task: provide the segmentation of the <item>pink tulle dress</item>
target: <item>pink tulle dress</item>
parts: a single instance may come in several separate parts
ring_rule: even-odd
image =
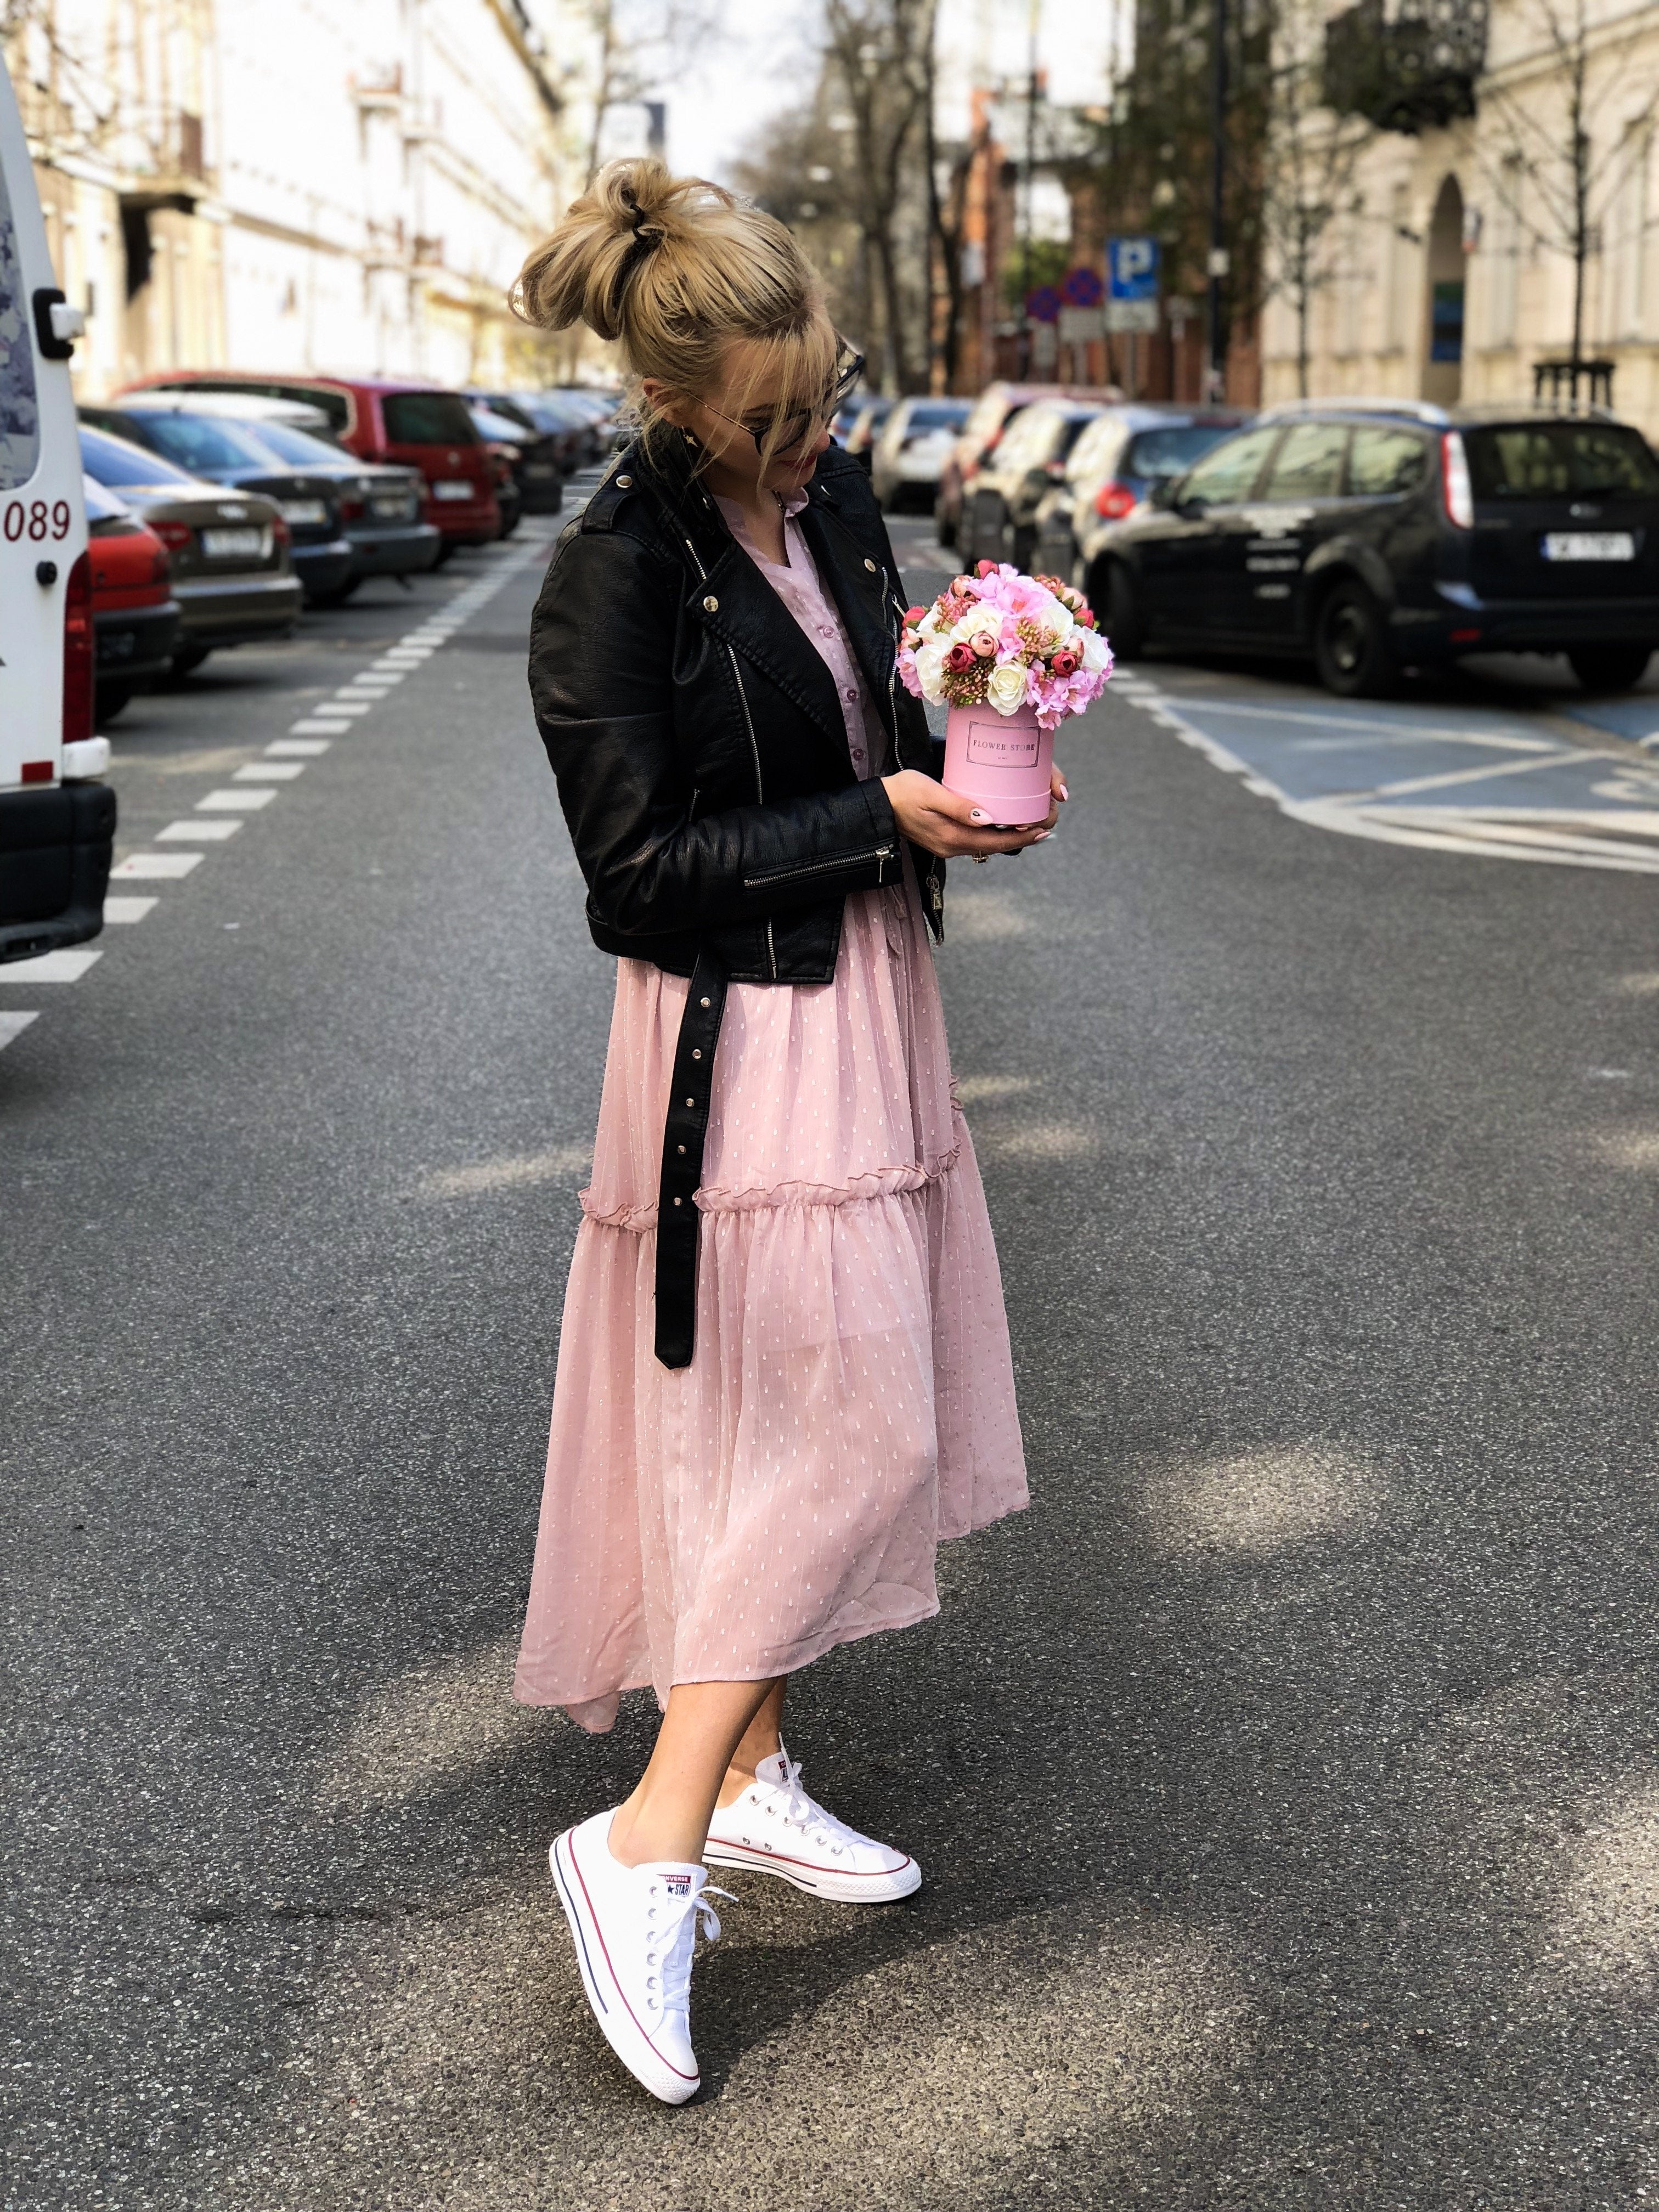
[[[650,1683],[662,1703],[675,1682],[769,1679],[795,1671],[837,1644],[936,1613],[935,1548],[1025,1504],[1028,1493],[998,1263],[971,1141],[953,1093],[941,1004],[919,893],[907,863],[903,882],[848,896],[834,981],[819,986],[731,985],[715,1060],[703,1171],[695,1352],[688,1368],[665,1369],[653,1351],[656,1188],[674,1050],[689,981],[643,962],[620,960],[595,1148],[565,1299],[544,1499],[514,1694],[528,1703],[562,1705],[589,1730],[611,1727],[621,1691]],[[839,618],[789,511],[785,568],[759,555],[736,507],[720,502],[735,533],[837,678],[855,772],[874,774],[884,740]]]

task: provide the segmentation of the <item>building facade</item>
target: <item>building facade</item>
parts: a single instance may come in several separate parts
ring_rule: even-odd
[[[1311,106],[1301,118],[1311,190],[1322,189],[1328,209],[1300,289],[1288,272],[1285,237],[1268,240],[1273,286],[1263,317],[1263,398],[1295,398],[1304,376],[1310,396],[1387,395],[1445,401],[1531,400],[1539,368],[1577,359],[1606,366],[1616,410],[1659,438],[1659,185],[1655,145],[1659,94],[1659,9],[1639,0],[1455,0],[1440,98],[1434,97],[1435,55],[1413,45],[1413,21],[1376,0],[1334,12],[1325,25],[1324,93],[1338,104]],[[1283,177],[1286,155],[1282,136],[1268,157]]]
[[[5,55],[33,144],[54,258],[68,297],[88,308],[88,334],[76,357],[81,392],[96,397],[145,372],[177,366],[216,366],[518,382],[533,375],[543,343],[511,317],[506,295],[529,245],[550,227],[578,161],[549,27],[518,0],[29,0]]]

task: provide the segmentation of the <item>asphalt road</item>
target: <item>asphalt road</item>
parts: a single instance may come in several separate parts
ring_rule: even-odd
[[[187,876],[123,881],[158,902],[72,984],[0,977],[0,1012],[35,1012],[0,1054],[6,1704],[0,2120],[7,2212],[1026,2212],[1026,2207],[1625,2209],[1659,2200],[1659,1765],[1656,1765],[1654,1201],[1659,1164],[1659,934],[1644,875],[1332,835],[1217,769],[1125,688],[1065,739],[1073,801],[1052,845],[952,878],[941,975],[1005,1268],[1036,1502],[1029,1513],[944,1555],[938,1620],[838,1651],[800,1678],[790,1737],[817,1794],[924,1861],[918,1898],[862,1917],[748,1878],[694,1984],[703,2095],[672,2112],[636,2090],[590,2026],[545,1866],[548,1836],[628,1788],[651,1734],[643,1698],[600,1741],[506,1695],[532,1536],[564,1277],[598,1094],[612,972],[580,928],[580,890],[525,702],[522,649],[538,567],[509,550],[386,599],[116,726],[125,856],[202,849]],[[264,753],[396,638],[452,612],[461,624],[316,754]],[[174,819],[240,818],[219,841],[160,838]],[[264,787],[276,796],[244,816],[202,799]]]

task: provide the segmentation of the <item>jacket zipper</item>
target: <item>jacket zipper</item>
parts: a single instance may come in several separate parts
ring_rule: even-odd
[[[764,872],[759,876],[744,879],[744,890],[756,890],[769,888],[781,883],[821,873],[838,872],[873,860],[878,866],[878,885],[885,881],[885,866],[896,857],[894,846],[882,845],[866,852],[837,856]]]
[[[757,741],[735,651],[729,643],[726,647],[737,688],[756,774],[757,803],[764,804],[763,779]],[[771,917],[768,917],[766,926],[767,950],[771,978],[775,982],[779,975]],[[701,580],[707,581],[707,571],[691,540],[687,537],[685,542]]]

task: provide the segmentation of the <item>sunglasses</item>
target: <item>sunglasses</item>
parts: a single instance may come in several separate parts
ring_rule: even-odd
[[[783,419],[774,449],[775,459],[794,450],[834,417],[859,382],[866,366],[866,357],[843,343],[837,356],[834,377],[822,402],[816,407],[793,411]],[[761,423],[729,416],[710,406],[708,411],[745,431],[753,439],[757,453],[764,453],[768,439],[772,435],[775,418],[769,416]]]

